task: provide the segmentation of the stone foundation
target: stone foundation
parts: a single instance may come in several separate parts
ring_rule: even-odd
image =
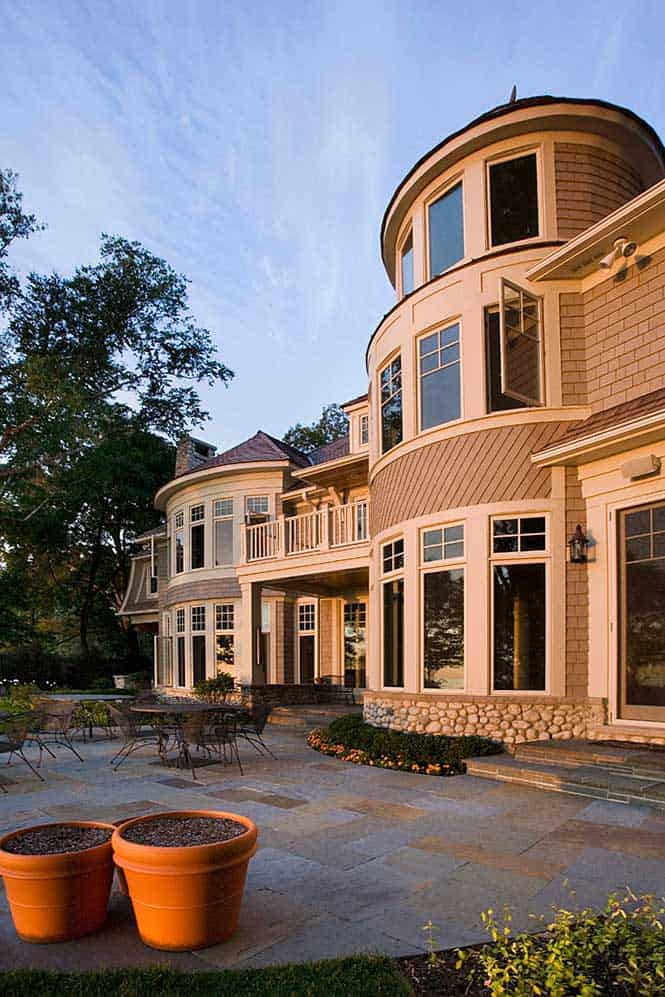
[[[481,697],[477,696],[437,697],[410,696],[402,694],[366,693],[364,699],[364,720],[373,725],[399,731],[452,735],[475,734],[502,741],[508,749],[526,741],[566,740],[589,737],[591,732],[606,722],[606,708],[602,700],[578,700],[550,697],[525,699],[517,696],[503,697]]]

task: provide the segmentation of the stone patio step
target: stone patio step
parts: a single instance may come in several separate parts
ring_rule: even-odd
[[[268,719],[269,724],[304,730],[308,730],[329,725],[336,717],[352,714],[362,715],[362,707],[355,705],[332,705],[324,706],[304,705],[302,706],[282,706],[273,708]]]
[[[529,742],[518,745],[515,751],[515,758],[525,761],[559,766],[574,767],[594,765],[602,766],[615,773],[650,779],[654,781],[665,780],[665,753],[657,750],[640,750],[634,747],[598,742],[589,742],[580,740],[568,741]]]
[[[628,804],[647,805],[665,811],[665,780],[654,779],[651,774],[619,771],[602,764],[567,765],[544,761],[528,760],[518,756],[499,755],[495,756],[467,759],[467,774],[499,781],[505,781],[551,791]]]

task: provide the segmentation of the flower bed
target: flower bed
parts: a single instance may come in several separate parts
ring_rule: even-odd
[[[354,763],[411,772],[424,775],[445,776],[461,774],[465,771],[464,758],[499,753],[502,749],[500,745],[486,738],[472,735],[455,737],[401,733],[374,727],[365,723],[357,714],[337,718],[328,728],[312,730],[307,739],[309,746],[326,755]]]

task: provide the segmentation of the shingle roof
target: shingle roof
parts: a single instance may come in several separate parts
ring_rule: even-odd
[[[368,401],[368,393],[366,393],[343,403],[340,407],[344,408],[363,402]]]
[[[135,537],[133,542],[138,542],[149,539],[153,536],[157,536],[165,534],[166,530],[166,524],[163,523],[150,529]]]
[[[300,468],[310,465],[306,455],[292,446],[276,439],[262,431],[258,431],[254,436],[230,449],[198,465],[193,469],[194,473],[211,468],[232,464],[282,460],[287,459]],[[193,472],[186,470],[185,475]]]
[[[336,440],[321,446],[310,452],[308,455],[310,465],[317,465],[339,459],[349,454],[350,449],[349,440],[349,435],[348,434]]]
[[[631,400],[611,407],[593,414],[585,420],[574,425],[562,438],[557,441],[557,446],[601,432],[620,427],[635,420],[660,411],[665,411],[665,387]]]

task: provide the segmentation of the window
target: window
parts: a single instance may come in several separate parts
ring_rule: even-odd
[[[175,573],[182,573],[184,570],[184,513],[181,510],[174,515],[174,543]]]
[[[215,627],[216,631],[234,631],[234,603],[220,604],[215,606]]]
[[[456,558],[464,556],[464,524],[457,524],[451,526],[423,531],[423,561],[427,563]]]
[[[176,651],[177,685],[183,688],[186,684],[185,649],[185,637],[183,636],[185,631],[185,608],[178,608],[175,615]]]
[[[537,159],[535,152],[527,155],[490,165],[489,172],[491,245],[497,246],[530,238],[537,237],[539,233],[538,204]]]
[[[458,323],[419,339],[419,356],[421,411],[421,429],[426,429],[460,418],[460,328]]]
[[[175,628],[177,633],[185,633],[185,608],[180,608],[176,610],[176,624]]]
[[[387,687],[402,687],[404,683],[403,667],[404,605],[404,579],[399,579],[383,583],[383,684]]]
[[[381,427],[382,453],[386,453],[402,441],[402,392],[401,369],[401,357],[398,356],[381,371],[380,378],[381,408]]]
[[[248,515],[269,515],[269,496],[251,496],[246,498],[246,511]]]
[[[149,579],[149,595],[154,595],[158,593],[158,576],[150,574]]]
[[[233,498],[215,500],[214,508],[215,566],[233,565],[234,555],[234,545]]]
[[[383,546],[383,573],[386,574],[404,567],[404,543],[403,538],[392,542],[388,543]]]
[[[499,282],[500,302],[499,314],[500,330],[500,369],[502,394],[531,406],[544,404],[543,387],[543,376],[541,300],[502,277]]]
[[[205,519],[205,506],[201,504],[192,507],[190,511],[190,518],[191,522],[197,522],[201,521]]]
[[[542,691],[546,686],[546,568],[544,563],[528,564],[493,565],[493,631],[494,689],[499,691],[526,690]]]
[[[442,273],[464,257],[463,192],[463,187],[461,181],[429,206],[428,213],[429,243],[429,271],[430,279]]]
[[[205,631],[206,627],[206,611],[205,606],[193,606],[191,609],[191,627],[192,631]]]
[[[546,550],[546,520],[544,516],[521,517],[494,519],[492,524],[493,544],[493,553],[497,554],[508,553],[525,553]]]
[[[206,678],[206,639],[205,635],[192,635],[192,662],[193,684],[195,685]]]
[[[369,415],[361,415],[360,418],[359,429],[360,441],[360,445],[363,446],[367,445],[369,441]]]
[[[501,351],[500,318],[498,306],[485,308],[485,345],[486,367],[486,403],[488,412],[503,411],[525,407],[525,402],[503,393],[501,373]]]
[[[235,667],[235,659],[234,636],[231,634],[221,634],[217,633],[215,637],[215,657],[217,674],[224,672],[228,672]]]
[[[424,628],[423,680],[425,689],[464,689],[464,568],[424,573],[423,584]]]
[[[364,689],[366,680],[366,604],[362,602],[353,602],[344,604],[344,679],[345,685]]]
[[[298,628],[300,632],[312,632],[316,630],[316,603],[306,603],[299,605],[298,609],[299,613]]]
[[[400,255],[401,265],[401,286],[402,296],[406,296],[412,292],[414,288],[414,271],[413,248],[413,242],[412,233],[410,232],[401,249]]]

